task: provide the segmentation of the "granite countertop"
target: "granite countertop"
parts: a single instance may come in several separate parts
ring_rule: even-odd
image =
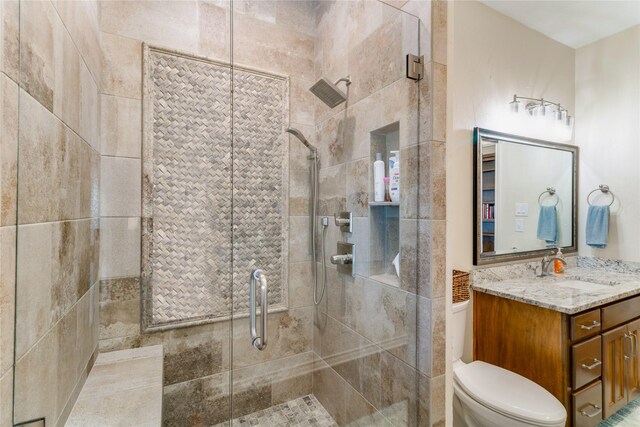
[[[621,272],[595,268],[574,267],[561,276],[536,277],[533,271],[529,270],[528,274],[512,279],[507,278],[489,277],[474,282],[472,286],[473,290],[514,300],[557,311],[568,314],[574,314],[592,308],[632,296],[640,293],[640,274],[633,272]],[[600,285],[597,290],[589,290],[558,286],[564,281],[576,281],[576,280]]]

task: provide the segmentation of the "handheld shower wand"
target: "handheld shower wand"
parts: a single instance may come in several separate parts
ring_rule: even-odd
[[[322,240],[321,244],[322,254],[322,264],[323,276],[322,278],[320,296],[318,296],[318,279],[316,259],[316,245],[317,223],[316,219],[319,195],[319,158],[317,154],[317,149],[307,141],[302,132],[294,128],[288,128],[286,131],[300,140],[312,153],[309,157],[311,161],[310,180],[309,211],[310,250],[312,257],[312,270],[314,278],[314,304],[317,305],[321,302],[325,291],[326,283],[325,237],[325,232],[328,225],[328,217],[322,218]]]

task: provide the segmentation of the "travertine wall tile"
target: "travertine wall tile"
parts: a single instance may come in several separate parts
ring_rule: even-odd
[[[52,391],[59,391],[58,373],[60,361],[58,351],[59,329],[55,328],[47,334],[22,357],[16,361],[15,384],[15,400],[14,415],[15,419],[21,421],[44,417],[48,420],[57,420],[59,415],[57,393]]]
[[[309,237],[310,239],[309,230],[309,218],[305,216],[291,216],[289,219],[289,225],[291,230],[299,230],[295,233],[291,233],[289,241],[289,262],[291,263],[311,260],[310,246]]]
[[[221,2],[221,4],[215,4],[209,1],[199,2],[198,20],[199,30],[198,49],[201,54],[207,57],[228,63],[231,62],[231,36],[230,32],[231,18],[228,2]]]
[[[287,396],[304,396],[306,391],[310,391],[311,387],[313,364],[313,354],[311,351],[276,359],[256,365],[240,368],[234,368],[233,379],[234,418],[276,405],[278,401]],[[292,384],[293,388],[287,390],[282,387]],[[293,384],[293,379],[300,379],[300,384]]]
[[[238,368],[287,356],[312,351],[313,311],[313,307],[303,307],[269,315],[268,330],[269,343],[265,350],[258,352],[253,348],[249,330],[249,318],[236,319],[233,323],[233,346],[234,352],[233,369]]]
[[[16,231],[14,226],[7,226],[5,227],[0,227],[0,377],[4,376],[13,366],[14,336],[15,292]]]
[[[101,155],[137,158],[141,158],[141,101],[136,99],[106,95],[101,95],[100,99],[101,103],[100,113],[101,115]]]
[[[4,374],[0,376],[0,425],[7,426],[13,425],[13,368],[12,368]]]
[[[230,352],[229,343],[230,328],[227,322],[188,328],[175,329],[171,331],[169,341],[165,347],[164,364],[164,384],[168,385],[191,380],[201,377],[205,377],[229,370],[230,366],[229,361]]]
[[[442,142],[446,141],[446,92],[447,70],[447,66],[434,61],[433,66],[433,140]]]
[[[309,203],[310,177],[312,160],[308,158],[311,153],[297,138],[291,135],[289,138],[289,214],[293,216],[305,216],[309,214]],[[292,122],[289,124],[302,132],[312,145],[317,146],[315,139],[315,128],[316,127]]]
[[[360,217],[364,217],[368,216],[369,188],[369,159],[365,158],[347,163],[346,179],[347,195],[347,210],[353,213],[353,216]]]
[[[432,43],[433,61],[443,65],[447,65],[447,9],[448,5],[446,0],[432,0],[432,18],[431,22],[432,28]]]
[[[320,103],[316,108],[316,133],[325,176],[335,176],[329,171],[347,163],[347,209],[358,212],[349,181],[357,178],[348,160],[362,160],[367,167],[364,179],[370,190],[371,133],[398,121],[402,179],[400,214],[395,217],[369,212],[370,220],[354,234],[332,236],[332,243],[339,239],[357,242],[359,247],[366,245],[370,265],[368,273],[360,269],[358,274],[370,274],[386,264],[384,248],[394,246],[394,237],[379,231],[396,227],[399,231],[399,244],[401,256],[401,278],[399,288],[361,277],[327,281],[327,300],[318,306],[314,318],[314,350],[318,355],[322,375],[314,375],[314,392],[335,417],[346,417],[339,404],[332,402],[331,396],[320,396],[323,385],[343,390],[353,386],[354,370],[332,363],[321,365],[331,359],[326,352],[325,337],[332,336],[328,341],[337,343],[354,334],[377,348],[381,357],[380,403],[373,405],[394,425],[429,425],[430,393],[418,394],[417,381],[425,382],[430,392],[429,378],[424,376],[419,380],[416,357],[420,323],[423,319],[416,293],[439,298],[437,306],[429,307],[429,325],[444,317],[444,240],[445,198],[444,143],[444,135],[439,126],[445,121],[444,108],[436,112],[435,103],[444,105],[445,93],[442,76],[435,80],[431,63],[427,63],[426,74],[419,83],[404,77],[404,55],[409,52],[422,54],[431,62],[431,2],[403,1],[393,5],[422,18],[423,22],[378,3],[354,2],[323,2],[318,5],[315,62],[316,77],[338,78],[349,73],[353,82],[348,91],[348,101],[333,110]],[[437,375],[444,365],[444,336],[427,334],[420,345],[429,355],[429,368]],[[365,346],[352,337],[339,355],[356,354]],[[327,193],[342,187],[337,180]],[[371,62],[371,51],[380,62]],[[376,7],[382,8],[382,15],[377,13]],[[367,66],[361,65],[366,56]]]
[[[17,84],[5,75],[0,73],[0,226],[11,225],[16,225],[17,178],[18,129],[18,99],[19,93]],[[4,7],[0,4],[0,8]]]
[[[77,358],[79,354],[77,351],[77,311],[75,305],[60,321],[56,326],[57,332],[57,353],[58,357],[55,369],[57,376],[57,392],[55,395],[57,399],[57,408],[58,416],[62,413],[65,408],[67,401],[74,391],[77,379]]]
[[[101,50],[98,42],[97,6],[95,2],[54,2],[48,1],[22,2],[18,10],[18,2],[2,2],[2,70],[13,78],[20,77],[20,90],[12,88],[2,75],[2,106],[19,99],[11,110],[15,118],[2,111],[3,142],[1,171],[3,191],[7,182],[19,186],[18,219],[4,209],[15,210],[15,198],[3,192],[0,222],[18,222],[16,308],[16,398],[20,400],[16,407],[16,422],[45,415],[48,423],[63,425],[83,383],[97,345],[97,301],[91,287],[98,278],[100,233],[98,216],[100,177],[99,146],[99,78],[101,74]],[[10,162],[12,130],[7,121],[19,122],[19,169],[15,180],[15,163]],[[20,22],[20,41],[16,30]],[[22,66],[18,74],[18,55]]]
[[[82,58],[97,85],[100,86],[101,78],[101,67],[102,65],[98,16],[98,2],[94,1],[81,1],[83,2],[60,0],[54,0],[53,3]]]
[[[44,335],[51,325],[51,310],[52,298],[51,289],[52,267],[53,260],[51,256],[53,223],[45,223],[33,225],[20,226],[17,253],[17,276],[16,309],[17,313],[16,322],[16,356],[20,357],[24,354]]]
[[[352,82],[349,88],[350,102],[355,103],[395,81],[405,76],[405,54],[402,50],[402,25],[403,19],[400,11],[396,11],[394,15],[387,18],[383,24],[375,29],[372,33],[359,44],[353,47],[349,53],[348,67]]]
[[[234,28],[249,29],[252,31],[234,31],[234,51],[233,59],[235,63],[287,75],[293,75],[298,78],[310,81],[314,80],[313,59],[310,54],[314,48],[314,37],[298,32],[290,28],[266,21],[247,14],[235,13],[233,22]]]
[[[57,36],[62,35],[60,28],[62,24],[58,18],[56,11],[50,1],[32,1],[21,4],[20,17],[20,44],[21,78],[20,85],[49,111],[53,111],[54,105],[54,91],[56,84],[57,61],[62,60],[62,51],[56,52],[56,47],[60,47],[64,40],[57,40]]]
[[[126,97],[137,99],[141,99],[142,63],[142,47],[140,41],[129,38],[102,32],[101,41],[103,53],[103,84],[102,86],[103,94]],[[109,2],[101,2],[102,5]]]
[[[442,220],[434,221],[420,220],[418,224],[418,257],[419,261],[418,270],[418,294],[422,296],[426,296],[431,298],[444,297],[446,292],[446,273],[445,268],[446,262],[446,223]]]
[[[104,279],[121,277],[136,276],[140,275],[140,218],[101,218],[100,223],[101,231],[100,260],[100,277]]]
[[[20,101],[20,139],[18,183],[20,197],[18,202],[20,213],[19,224],[39,222],[93,217],[97,216],[99,183],[99,157],[97,152],[68,128],[31,96],[21,90]]]
[[[382,414],[395,425],[417,425],[416,399],[418,395],[418,391],[419,377],[416,370],[388,353],[383,353],[381,363],[382,398],[381,409]]]
[[[165,1],[143,2],[121,1],[100,1],[100,29],[105,33],[120,35],[132,39],[143,40],[149,43],[193,52],[197,50],[199,29],[198,20],[198,2],[192,1]],[[169,26],[166,21],[168,16],[172,18]]]
[[[230,407],[229,371],[210,376],[164,387],[163,408],[163,425],[168,426],[183,426],[186,420],[189,424],[211,425],[230,420]]]
[[[345,389],[348,385],[345,380],[332,369],[320,356],[316,356],[314,361],[313,382],[313,388],[314,394],[336,422],[340,425],[345,425]]]
[[[418,340],[418,367],[420,372],[430,378],[433,378],[440,375],[444,375],[446,363],[445,353],[446,347],[445,308],[445,298],[432,299],[423,297],[418,297],[418,328],[417,332]]]
[[[102,156],[101,165],[101,186],[100,197],[101,201],[100,205],[102,217],[129,217],[140,216],[141,212],[140,196],[141,192],[141,164],[138,159],[134,159],[118,157]]]
[[[20,54],[19,6],[19,0],[6,0],[0,3],[0,70],[15,82],[18,82]]]
[[[297,262],[289,264],[289,307],[293,308],[304,307],[313,305],[313,291],[314,281],[311,261],[305,262]]]
[[[329,215],[346,210],[346,164],[341,164],[335,166],[321,169],[319,175],[320,187],[319,204],[318,215]]]

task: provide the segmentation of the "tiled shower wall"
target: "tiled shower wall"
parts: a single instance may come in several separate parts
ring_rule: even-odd
[[[247,319],[184,328],[145,334],[140,334],[140,312],[141,94],[142,43],[186,52],[230,63],[230,18],[229,3],[224,1],[186,1],[132,2],[100,1],[100,25],[104,58],[104,83],[101,97],[102,137],[101,241],[100,350],[105,351],[163,343],[165,353],[164,370],[164,421],[167,426],[188,423],[211,425],[228,419],[230,368],[234,369],[234,417],[255,411],[311,393],[313,357],[312,349],[313,315],[310,282],[310,257],[308,253],[308,161],[300,143],[295,139],[290,142],[290,227],[293,231],[289,244],[289,311],[269,315],[269,346],[261,353],[251,347]],[[290,123],[311,136],[314,123],[314,100],[307,90],[313,83],[314,67],[315,6],[313,2],[234,1],[234,63],[290,77]],[[231,333],[233,337],[233,361],[230,347]],[[172,16],[170,26],[165,19]]]
[[[345,234],[330,226],[327,236],[327,254],[334,253],[337,239],[355,242],[358,261],[355,278],[339,273],[327,262],[327,293],[324,301],[314,312],[314,394],[341,426],[359,420],[368,425],[444,425],[445,401],[445,182],[446,2],[394,1],[389,3],[421,18],[421,24],[378,2],[321,2],[318,10],[315,66],[316,78],[323,76],[333,80],[347,75],[351,77],[348,102],[331,110],[320,104],[316,110],[316,137],[321,159],[321,189],[320,216],[344,210],[354,212],[354,233]],[[401,205],[398,214],[402,280],[396,286],[370,279],[370,264],[383,241],[375,241],[373,210],[390,208],[368,207],[371,190],[371,132],[394,123],[400,122]],[[419,85],[404,77],[404,54],[416,52],[419,32],[421,53],[425,58],[426,75]]]
[[[53,2],[46,0],[29,2],[5,1],[1,3],[2,61],[1,87],[2,93],[2,195],[1,210],[2,270],[0,288],[1,386],[0,425],[11,425],[11,364],[13,357],[13,305],[16,300],[15,420],[19,422],[45,416],[47,425],[63,425],[92,364],[98,341],[98,329],[99,195],[99,93],[101,69],[97,2]],[[16,234],[17,227],[17,290],[13,295]]]
[[[16,224],[18,121],[17,115],[18,103],[19,51],[18,1],[0,2],[0,188],[1,192],[0,197],[0,427],[12,426],[13,366],[14,334],[15,272]]]

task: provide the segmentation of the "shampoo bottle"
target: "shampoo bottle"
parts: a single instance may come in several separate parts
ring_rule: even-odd
[[[397,203],[399,202],[400,192],[400,159],[399,152],[395,151],[393,156],[395,160],[393,166],[392,170],[390,172],[390,176],[391,180],[390,185],[390,197],[392,202]]]
[[[381,153],[376,153],[376,160],[374,163],[374,202],[383,202],[385,197],[385,185],[384,181],[385,173],[385,168]]]
[[[398,159],[398,151],[393,151],[393,149],[390,153],[387,168],[388,166],[388,172],[387,176],[391,178],[392,174],[392,171],[395,163]]]

